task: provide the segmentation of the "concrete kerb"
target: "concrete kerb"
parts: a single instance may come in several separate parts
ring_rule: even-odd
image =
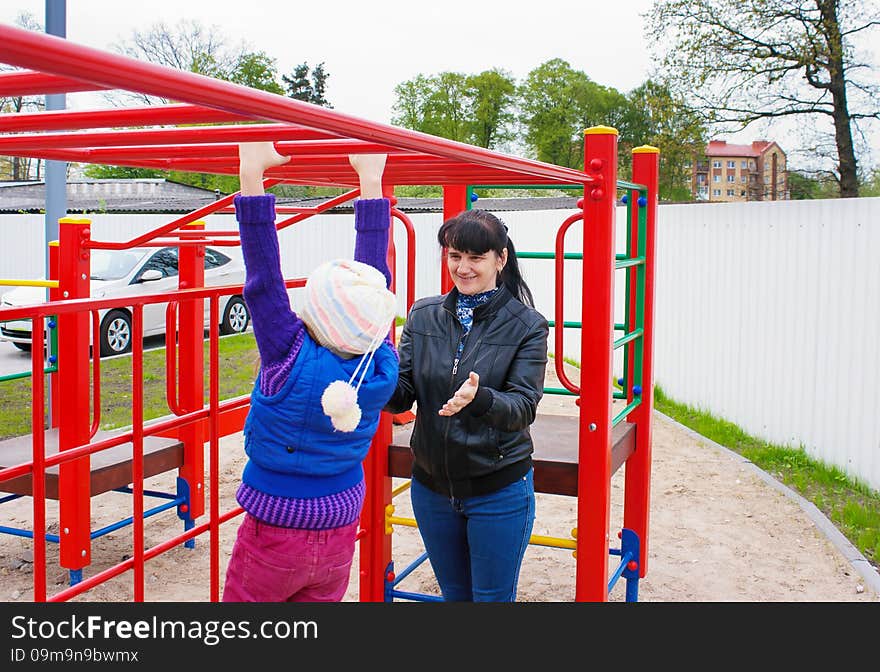
[[[797,503],[819,529],[837,548],[875,594],[880,596],[880,574],[864,556],[836,527],[816,506],[791,489],[774,478],[749,460],[737,453],[711,440],[669,417],[655,410],[656,414],[694,439],[741,462],[763,481]]]

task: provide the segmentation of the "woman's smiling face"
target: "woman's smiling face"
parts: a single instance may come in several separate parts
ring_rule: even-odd
[[[476,254],[449,247],[447,251],[447,269],[456,287],[461,294],[474,295],[496,288],[498,275],[506,263],[507,252],[505,248],[500,256],[493,249],[481,254]]]

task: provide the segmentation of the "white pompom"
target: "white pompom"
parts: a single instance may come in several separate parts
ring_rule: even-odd
[[[330,416],[343,414],[353,407],[357,405],[357,392],[350,384],[342,380],[336,380],[329,384],[322,395],[321,399],[322,407],[325,413]]]
[[[321,400],[323,411],[329,416],[334,427],[339,431],[350,432],[356,428],[361,418],[361,410],[357,402],[357,391],[348,383],[340,379],[329,384],[322,395]]]
[[[331,415],[331,422],[336,430],[344,432],[353,432],[357,427],[361,418],[361,409],[356,405],[343,415]]]

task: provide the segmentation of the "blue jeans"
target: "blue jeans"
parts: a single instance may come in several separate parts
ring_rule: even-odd
[[[531,533],[535,515],[533,469],[527,475],[493,493],[465,498],[452,498],[434,492],[412,479],[411,486],[411,501],[422,539],[445,601],[502,602],[515,602],[520,568]]]

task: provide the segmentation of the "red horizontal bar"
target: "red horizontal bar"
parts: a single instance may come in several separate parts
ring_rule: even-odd
[[[344,139],[336,139],[334,135],[311,129],[288,124],[261,124],[257,125],[215,126],[208,127],[202,126],[155,130],[139,129],[78,133],[49,133],[23,134],[0,137],[0,150],[5,151],[26,149],[57,148],[120,148],[154,146],[168,156],[167,152],[197,143],[226,143],[219,146],[225,154],[233,150],[237,159],[237,143],[244,142],[289,140],[304,141],[324,140],[324,142],[297,143],[286,143],[292,152],[315,153],[328,153],[339,151],[385,152],[390,150],[385,146]]]
[[[64,110],[0,115],[0,132],[13,131],[18,132],[83,129],[176,124],[239,122],[253,118],[210,108],[186,104],[163,105],[97,110]]]
[[[64,77],[81,78],[101,87],[122,89],[220,109],[239,114],[318,128],[345,136],[475,164],[568,183],[592,180],[581,172],[396,127],[362,119],[301,101],[192,73],[182,71],[75,44],[65,39],[0,24],[0,41],[4,46],[4,59],[12,65],[40,70]]]
[[[102,90],[108,87],[72,78],[30,70],[0,73],[0,97],[12,97],[66,93],[73,92]]]

